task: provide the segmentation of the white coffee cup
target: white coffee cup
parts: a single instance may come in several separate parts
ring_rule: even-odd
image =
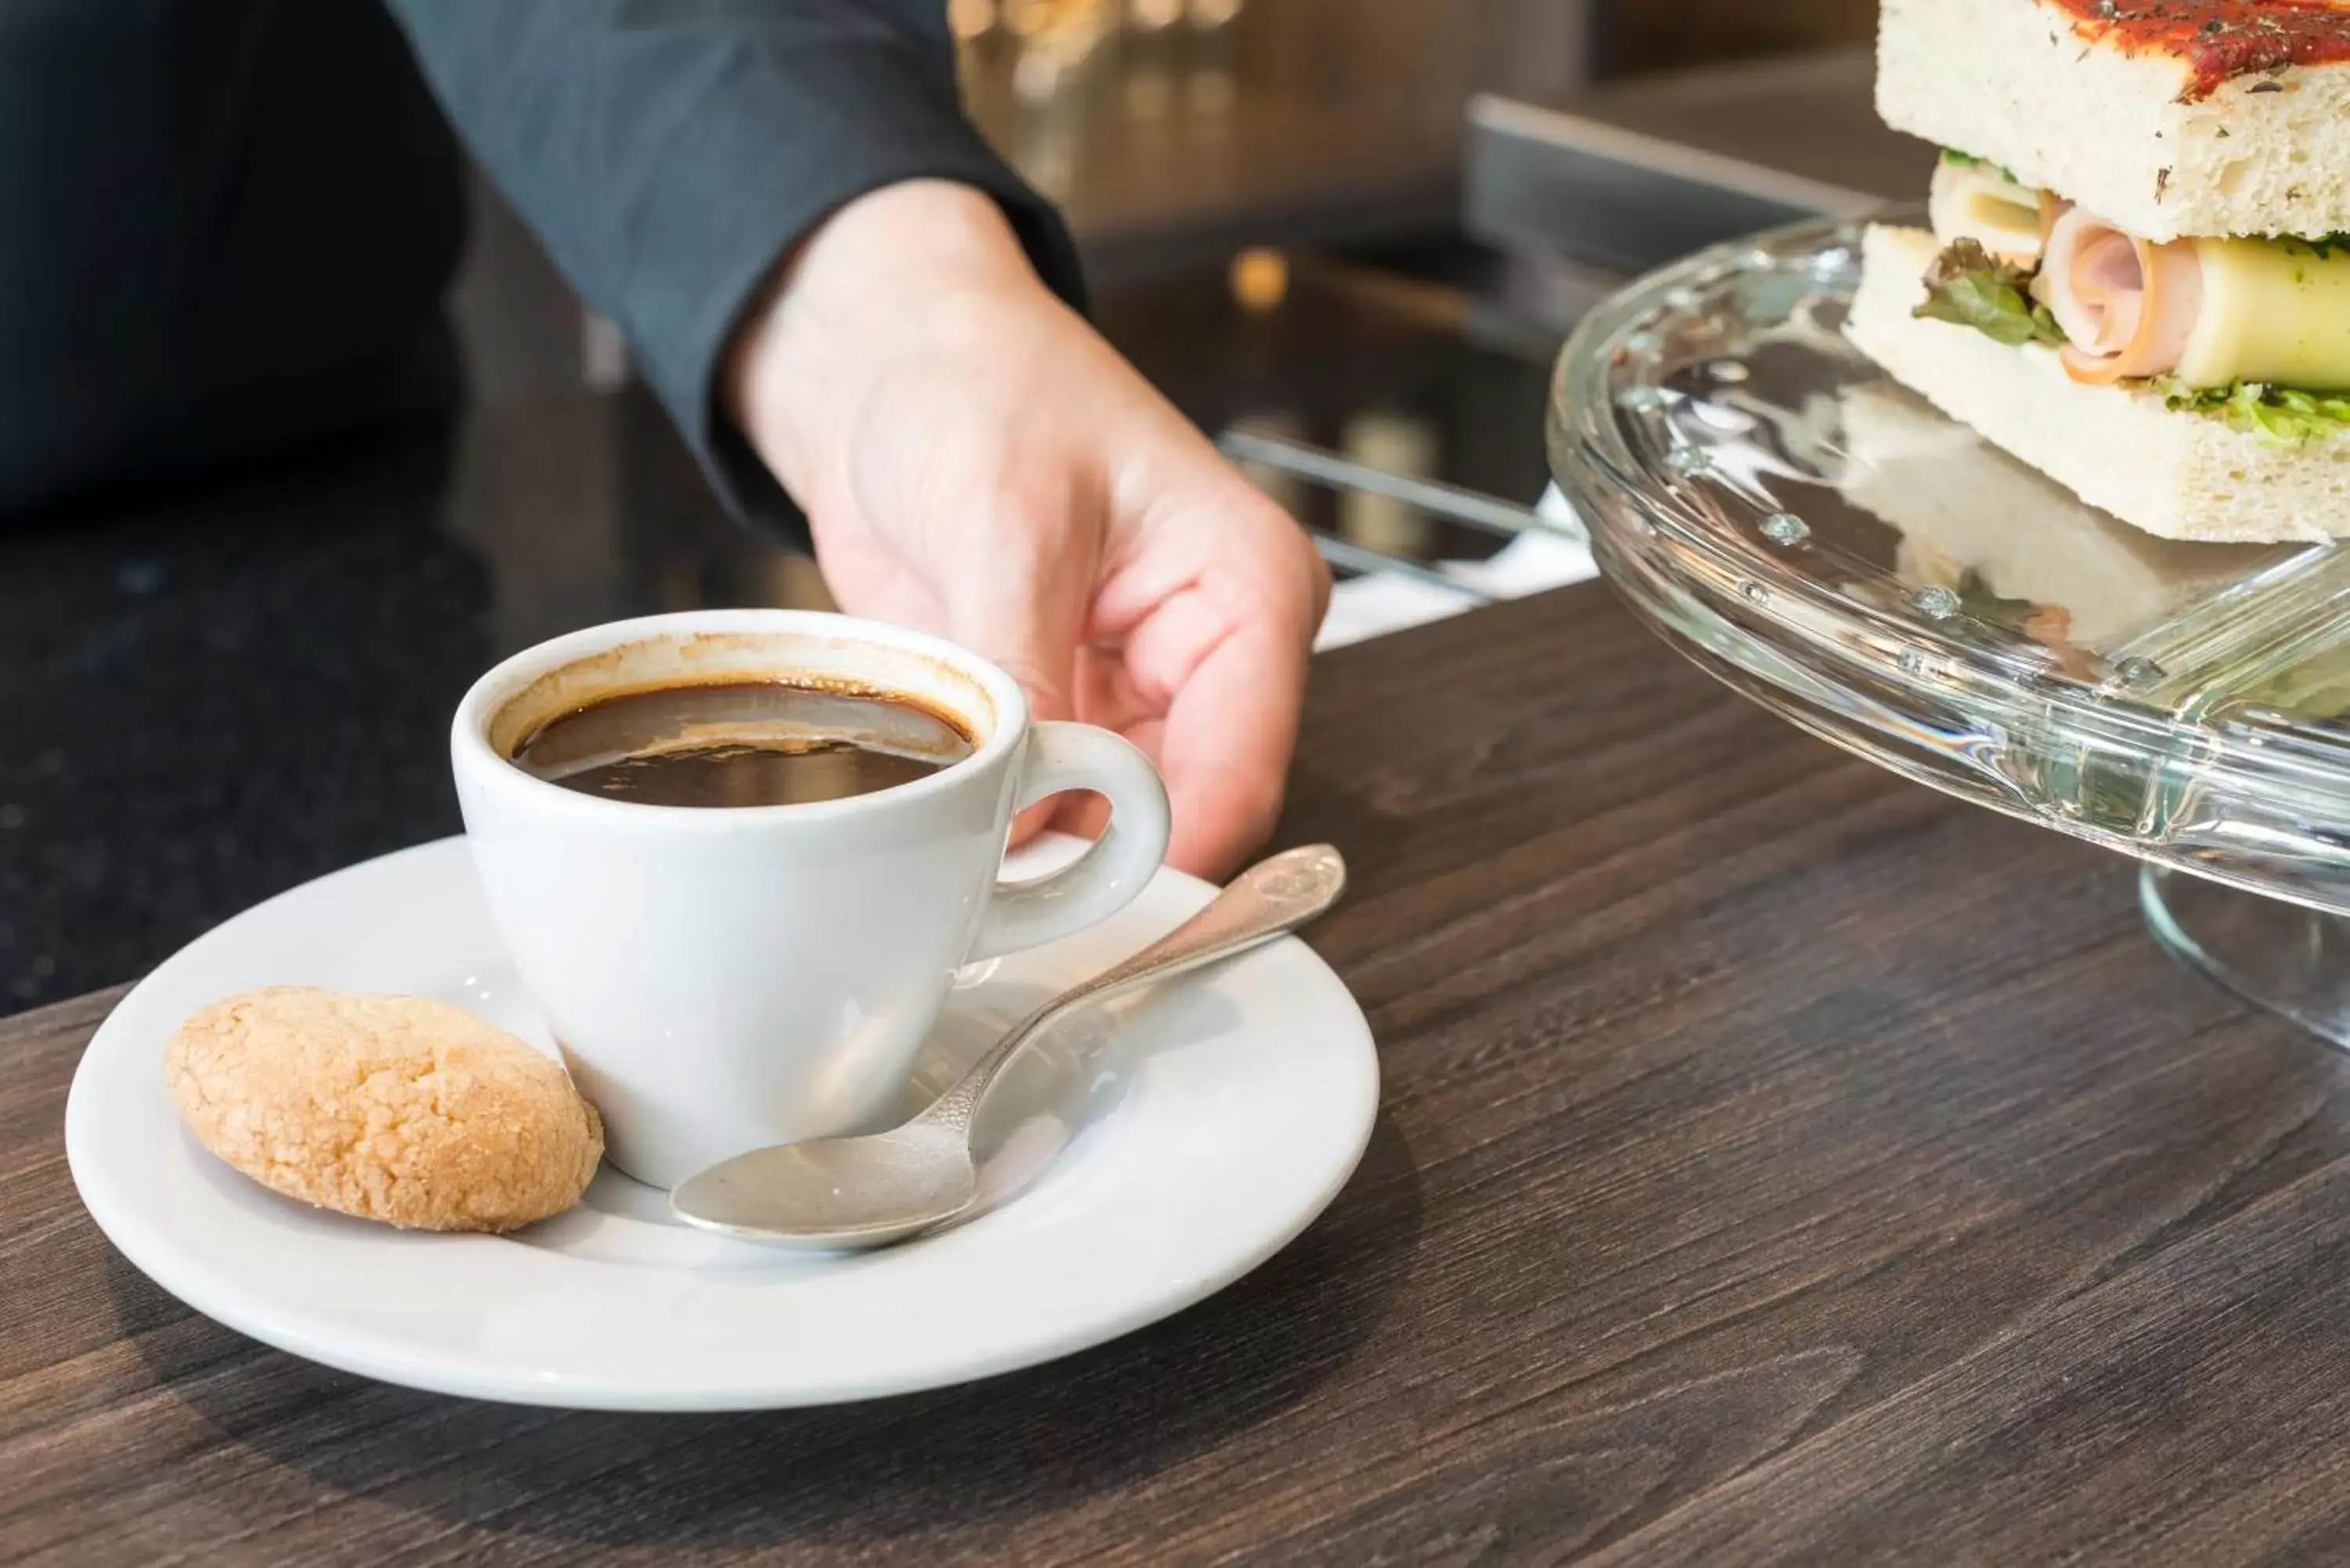
[[[1021,689],[1000,669],[950,643],[879,623],[804,611],[720,610],[650,618],[579,631],[519,653],[482,676],[460,704],[452,732],[452,767],[473,854],[500,932],[582,1088],[603,1114],[610,1161],[635,1178],[667,1189],[713,1162],[763,1145],[861,1129],[896,1108],[918,1050],[962,965],[1058,939],[1105,919],[1132,899],[1161,863],[1170,826],[1164,788],[1147,757],[1115,733],[1077,723],[1031,722]],[[619,692],[681,684],[797,677],[898,693],[952,718],[974,738],[972,755],[912,783],[844,799],[752,807],[667,807],[584,794],[533,776],[509,760],[528,734],[556,717]],[[1110,829],[1075,863],[1032,883],[997,880],[1014,814],[1047,795],[1072,790],[1097,791],[1111,803]]]

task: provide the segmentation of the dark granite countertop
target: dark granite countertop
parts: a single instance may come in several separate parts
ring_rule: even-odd
[[[0,1011],[122,979],[230,910],[359,857],[449,831],[456,820],[436,736],[490,642],[489,581],[480,561],[442,527],[437,497],[448,463],[447,439],[426,433],[317,459],[197,501],[129,503],[102,514],[62,517],[0,542]]]
[[[474,417],[447,428],[390,431],[188,493],[118,498],[0,531],[0,1013],[136,975],[197,932],[255,900],[363,857],[458,830],[444,736],[457,697],[497,653],[566,627],[708,597],[761,597],[758,567],[781,566],[783,551],[725,527],[651,409],[636,397],[582,394],[567,402]],[[658,553],[630,536],[625,520],[661,521]]]

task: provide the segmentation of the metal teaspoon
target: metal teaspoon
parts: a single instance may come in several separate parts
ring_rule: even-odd
[[[969,1142],[975,1113],[999,1074],[1040,1031],[1079,1006],[1245,951],[1306,923],[1330,908],[1344,888],[1345,864],[1335,847],[1314,845],[1274,855],[1242,874],[1202,910],[1166,937],[1098,976],[1062,992],[1013,1028],[927,1110],[890,1131],[868,1136],[813,1140],[757,1149],[721,1162],[690,1178],[671,1193],[672,1212],[690,1223],[763,1244],[827,1251],[862,1250],[887,1245],[951,1220],[975,1202],[979,1187]]]

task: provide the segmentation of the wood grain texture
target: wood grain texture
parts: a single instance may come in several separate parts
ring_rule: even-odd
[[[1918,1561],[2324,1562],[2350,1552],[2349,1100],[2341,1059],[2169,965],[2141,932],[2121,862],[1904,784],[1797,734],[1681,667],[1597,589],[1575,589],[1347,650],[1320,670],[1284,837],[1336,839],[1354,865],[1354,891],[1312,938],[1364,1001],[1382,1048],[1387,1099],[1366,1165],[1322,1222],[1257,1273],[1178,1319],[1066,1362],[972,1387],[832,1411],[706,1418],[607,1417],[495,1407],[383,1387],[265,1350],[181,1308],[115,1257],[75,1202],[57,1132],[69,1071],[107,996],[0,1023],[0,1562],[19,1563],[1382,1563]]]

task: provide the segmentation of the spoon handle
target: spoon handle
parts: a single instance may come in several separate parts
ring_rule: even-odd
[[[1333,846],[1320,844],[1289,850],[1262,861],[1241,875],[1201,910],[1168,935],[1106,971],[1055,996],[1006,1033],[972,1068],[914,1121],[967,1133],[973,1115],[997,1076],[1038,1032],[1073,1010],[1152,981],[1193,970],[1254,947],[1301,926],[1326,910],[1341,894],[1346,877],[1344,860]]]

